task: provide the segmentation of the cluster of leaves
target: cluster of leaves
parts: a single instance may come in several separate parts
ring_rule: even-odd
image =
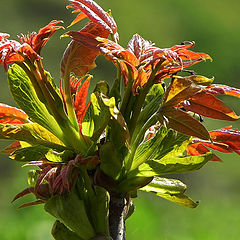
[[[224,94],[240,98],[240,90],[224,85],[212,84],[213,80],[186,70],[186,68],[205,60],[211,60],[210,56],[204,53],[197,53],[189,50],[195,43],[189,42],[163,49],[157,47],[137,34],[132,37],[126,49],[118,44],[117,26],[110,13],[106,12],[92,0],[69,0],[71,4],[68,7],[79,13],[72,25],[85,18],[91,19],[80,31],[71,31],[64,34],[72,39],[63,56],[61,63],[61,86],[57,87],[49,73],[44,69],[40,51],[54,32],[63,28],[60,21],[53,21],[36,33],[19,37],[19,41],[9,40],[9,34],[0,33],[0,64],[4,65],[7,73],[10,90],[20,109],[3,104],[0,105],[0,138],[15,141],[1,153],[9,154],[10,158],[38,168],[30,171],[28,181],[30,186],[17,195],[14,200],[30,193],[35,194],[37,200],[31,203],[26,203],[22,207],[41,203],[45,203],[45,209],[57,219],[52,233],[56,239],[89,239],[97,235],[109,236],[108,214],[109,210],[109,202],[112,196],[120,196],[127,199],[128,210],[125,217],[129,216],[132,211],[131,199],[137,196],[138,190],[153,193],[161,197],[185,206],[193,208],[198,204],[185,195],[186,185],[178,180],[166,178],[167,174],[176,174],[197,170],[211,160],[220,161],[208,148],[227,153],[235,152],[240,154],[240,131],[228,127],[209,132],[202,123],[202,116],[221,120],[236,121],[240,117],[214,95]],[[92,76],[87,74],[95,65],[95,58],[101,54],[116,66],[116,78],[111,88],[106,81],[98,82],[87,104],[88,89]],[[163,81],[167,78],[172,79],[167,88]],[[185,72],[188,76],[179,76],[178,72]]]

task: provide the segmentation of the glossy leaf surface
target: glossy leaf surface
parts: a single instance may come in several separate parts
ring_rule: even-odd
[[[169,107],[165,108],[162,108],[159,112],[159,121],[163,124],[167,126],[169,128],[171,128],[179,132],[190,136],[194,136],[203,139],[208,139],[210,138],[209,134],[207,130],[199,121],[180,109],[177,109],[173,107]]]

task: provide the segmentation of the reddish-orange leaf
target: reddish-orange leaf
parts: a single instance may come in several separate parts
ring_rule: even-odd
[[[115,34],[117,30],[117,27],[115,22],[111,16],[101,8],[98,4],[91,0],[69,0],[71,3],[70,7],[81,11],[82,12],[87,15],[90,20],[95,23],[101,26],[108,31],[109,31],[109,33]],[[76,20],[75,18],[74,22]]]
[[[84,75],[96,66],[95,62],[95,58],[99,55],[100,51],[96,48],[92,48],[90,39],[88,40],[86,35],[90,35],[89,34],[83,33],[79,33],[79,42],[77,41],[72,41],[67,48],[62,59],[61,66],[62,76],[66,71],[68,72],[72,72],[76,75],[78,76],[82,76]],[[82,38],[82,42],[80,42],[80,34]],[[94,36],[93,35],[92,40],[94,40]]]
[[[226,144],[230,146],[234,151],[236,150],[240,150],[240,131],[239,131],[236,129],[222,128],[217,130],[211,131],[211,138],[215,141],[221,142]]]
[[[9,106],[5,104],[0,104],[0,123],[3,124],[9,124],[14,125],[23,124],[28,122],[28,115],[21,110],[14,107]]]
[[[39,30],[39,31],[33,39],[32,44],[33,48],[35,52],[40,53],[40,52],[42,48],[47,42],[52,35],[58,30],[60,29],[64,29],[64,27],[62,26],[58,26],[56,25],[63,22],[61,21],[53,20],[47,25]]]
[[[21,205],[18,207],[19,209],[31,206],[33,206],[45,203],[43,200],[37,200],[35,201],[29,202]]]
[[[77,14],[79,15],[73,20],[75,21],[71,21],[73,22],[67,27],[70,27],[77,23],[78,22],[86,18],[87,16],[85,13],[81,12],[79,13],[81,14]],[[78,12],[76,11],[78,10],[74,11],[72,12]]]
[[[91,77],[90,75],[84,82],[79,90],[76,95],[74,105],[75,112],[78,120],[78,123],[81,124],[86,111],[86,100],[89,86]]]
[[[205,151],[209,151],[206,147],[225,153],[230,153],[235,152],[240,155],[240,132],[236,129],[232,129],[231,125],[230,127],[226,127],[221,129],[215,130],[208,132],[210,133],[211,141],[206,141],[199,139],[192,138],[192,144],[190,144],[186,150],[188,154],[193,155],[197,155],[202,154],[207,152]]]
[[[187,78],[182,77],[184,78],[175,77],[172,81],[165,94],[163,100],[163,105],[166,106],[173,106],[180,103],[181,102],[188,99],[201,90],[201,88],[192,81],[186,77]]]
[[[61,71],[63,76],[65,72],[72,72],[79,76],[83,76],[93,68],[96,66],[95,61],[96,57],[100,54],[99,48],[96,46],[100,43],[96,40],[96,36],[107,37],[109,33],[105,31],[102,27],[92,22],[90,22],[79,32],[72,31],[68,32],[65,36],[70,36],[74,40],[70,43],[63,56],[61,63]]]
[[[19,141],[16,141],[4,149],[0,151],[0,153],[4,154],[8,154],[9,155],[13,153],[15,151],[21,148],[21,145]]]
[[[164,124],[168,127],[173,129],[177,131],[190,136],[194,136],[199,138],[207,140],[211,138],[210,137],[209,133],[205,127],[196,119],[191,116],[185,112],[179,109],[177,109],[173,107],[165,107],[167,108],[162,108],[159,115],[159,121],[163,124]]]
[[[187,147],[186,152],[189,156],[190,155],[196,156],[205,154],[211,151],[209,150],[204,146],[200,143],[194,143],[192,144],[191,144]],[[215,155],[213,155],[212,159],[209,161],[217,161],[221,162],[222,160],[218,157]]]
[[[223,94],[232,96],[240,98],[240,89],[235,88],[225,85],[215,84],[213,84],[209,86],[205,88],[204,87],[204,91],[214,95],[219,95]]]
[[[136,95],[137,91],[138,88],[140,87],[144,87],[146,83],[147,83],[149,78],[151,74],[151,71],[146,72],[144,69],[145,68],[139,68],[138,71],[138,76],[134,82],[133,83],[132,89],[133,95]]]
[[[105,38],[101,38],[99,37],[96,39],[100,42],[99,46],[102,53],[104,55],[108,58],[108,56],[112,55],[109,60],[113,61],[114,59],[114,57],[120,60],[124,60],[129,63],[133,65],[133,66],[137,66],[139,63],[139,61],[137,57],[130,51],[124,48],[118,44],[117,43]]]
[[[204,116],[212,118],[221,120],[234,121],[239,119],[239,116],[236,115],[233,110],[226,106],[223,102],[212,95],[208,93],[206,93],[202,91],[196,94],[190,99],[189,98],[188,103],[183,104],[183,106],[186,110],[191,111]]]

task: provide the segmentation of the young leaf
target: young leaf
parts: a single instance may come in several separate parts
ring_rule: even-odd
[[[178,133],[170,129],[167,134],[162,141],[160,145],[152,157],[152,158],[156,159],[160,159],[164,157],[178,157],[183,156],[183,154],[187,147],[190,141],[191,137],[188,136],[180,133]]]
[[[211,151],[205,147],[205,146],[200,143],[194,143],[192,144],[191,144],[187,147],[186,152],[188,155],[197,156],[208,153]],[[213,153],[212,159],[211,157],[210,161],[217,161],[221,162],[222,160],[214,154]]]
[[[65,239],[74,240],[84,240],[84,239],[79,237],[77,234],[72,231],[59,221],[57,219],[54,224],[51,233],[55,240],[67,240]]]
[[[103,101],[100,93],[96,92],[91,95],[91,102],[89,107],[82,121],[82,135],[90,137],[96,141],[102,133],[109,121],[111,116],[109,109],[110,108],[106,106]],[[109,99],[109,104],[110,106],[115,104],[114,98],[110,98],[112,99]]]
[[[87,109],[86,102],[88,90],[90,82],[91,76],[89,76],[84,82],[81,87],[77,92],[75,98],[74,105],[74,109],[77,117],[78,123],[82,124],[82,120],[85,114]]]
[[[183,104],[183,106],[187,111],[191,111],[199,114],[204,116],[216,119],[230,121],[235,121],[239,119],[239,116],[236,115],[233,111],[233,110],[226,106],[223,102],[212,95],[208,93],[206,93],[202,91],[196,94],[190,98],[186,104]]]
[[[38,123],[47,129],[55,135],[61,140],[64,136],[61,129],[58,124],[55,120],[53,116],[49,113],[46,107],[38,98],[30,80],[22,68],[17,65],[13,65],[8,71],[8,78],[10,90],[16,103],[21,107],[29,117],[29,118]]]
[[[149,140],[139,145],[134,156],[132,164],[131,169],[132,170],[136,168],[140,165],[145,162],[157,151],[160,146],[162,141],[166,135],[167,133],[167,132],[166,128],[162,127],[157,133],[156,136]]]
[[[153,114],[160,108],[160,104],[162,97],[164,93],[164,90],[161,84],[154,84],[152,88],[150,90],[146,97],[143,110],[140,113],[136,126],[135,130],[132,137],[132,141],[134,140],[139,133],[139,132],[142,127]]]
[[[18,149],[22,148],[21,143],[19,141],[15,141],[15,142],[11,144],[4,149],[0,151],[1,154],[5,154],[9,155]]]
[[[73,191],[69,193],[61,196],[60,195],[56,195],[49,199],[46,203],[44,207],[45,210],[54,217],[61,222],[71,230],[76,233],[79,237],[85,239],[89,239],[93,238],[96,234],[90,221],[86,211],[86,207],[84,201],[85,200],[80,199],[75,191]]]
[[[0,124],[0,138],[3,139],[15,140],[29,142],[27,143],[39,145],[38,144],[46,146],[50,148],[51,147],[55,149],[65,149],[65,148],[61,141],[57,138],[50,132],[36,123],[28,123],[30,124],[25,124],[21,126],[17,126],[7,125]]]
[[[159,121],[163,124],[164,124],[169,128],[171,128],[179,132],[190,136],[194,136],[203,139],[209,139],[210,137],[208,132],[206,128],[197,120],[185,112],[179,109],[177,109],[173,107],[167,107],[165,108],[161,108],[159,112]]]
[[[212,157],[212,153],[206,153],[208,154],[198,156],[178,157],[163,158],[160,160],[149,160],[141,165],[140,165],[138,170],[133,171],[130,175],[130,176],[135,175],[135,176],[148,177],[152,177],[166,174],[170,174],[183,173],[192,171],[197,170],[199,169],[209,161]]]
[[[174,106],[179,103],[185,100],[186,100],[201,90],[201,87],[187,77],[183,78],[184,77],[174,77],[169,87],[168,87],[163,99],[163,103],[162,103],[164,107],[169,106]]]
[[[154,194],[165,199],[176,203],[187,207],[194,208],[198,206],[198,203],[193,201],[193,200],[186,196],[184,193],[186,189],[186,185],[181,182],[181,181],[173,179],[162,178],[156,177],[152,182],[140,189],[142,191],[149,192]]]
[[[23,124],[28,122],[28,118],[27,114],[23,112],[23,111],[14,107],[9,106],[5,104],[0,104],[0,123],[3,124],[10,124],[12,125]]]
[[[239,98],[240,98],[240,89],[239,89],[225,85],[215,84],[210,84],[212,85],[208,86],[205,88],[203,90],[208,93],[215,95],[219,95],[223,94],[236,97]]]
[[[45,154],[50,150],[48,149],[50,148],[39,145],[36,145],[36,146],[19,149],[14,152],[10,155],[10,158],[16,161],[25,162],[37,161],[43,158],[44,158]]]
[[[221,152],[226,153],[230,153],[235,152],[240,155],[240,132],[236,129],[232,129],[232,127],[226,127],[221,129],[210,131],[211,141],[206,141],[199,139],[192,139],[192,143],[189,145],[187,149],[186,149],[188,154],[193,155],[200,155],[200,154],[209,152],[210,151],[206,148],[208,147]],[[213,159],[210,160],[214,161],[221,161],[215,154]]]
[[[99,154],[101,164],[100,167],[103,172],[107,175],[111,177],[112,179],[116,180],[119,176],[121,174],[122,164],[123,163],[122,159],[120,155],[116,149],[115,145],[111,142],[107,142],[101,146]],[[111,156],[111,161],[109,161],[109,156]]]

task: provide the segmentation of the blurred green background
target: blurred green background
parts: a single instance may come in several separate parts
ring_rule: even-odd
[[[169,0],[165,1],[157,0],[142,1],[138,0],[123,0],[119,1],[107,0],[96,1],[106,10],[110,8],[118,25],[120,36],[120,44],[125,46],[133,34],[138,33],[158,46],[163,48],[172,46],[186,40],[195,41],[196,45],[193,50],[209,53],[215,61],[198,64],[194,69],[200,74],[210,77],[215,76],[215,83],[227,84],[231,86],[240,87],[240,53],[239,49],[240,29],[239,13],[240,7],[240,2],[236,0],[221,1],[215,0]],[[194,200],[200,200],[200,206],[193,210],[182,207],[151,195],[140,194],[136,202],[136,213],[127,221],[127,240],[134,240],[214,240],[239,239],[240,229],[240,156],[226,154],[222,156],[224,163],[210,162],[200,171],[178,177],[189,186],[187,192]],[[26,201],[34,200],[33,197],[28,197],[15,203],[11,204],[12,197],[27,186],[26,177],[28,168],[21,168],[20,164],[10,160],[5,156],[1,156],[0,167],[0,240],[41,240],[52,239],[49,231],[54,220],[44,212],[41,206],[33,207],[17,210],[17,206]],[[68,0],[1,0],[0,17],[0,32],[9,32],[12,39],[17,39],[17,34],[35,31],[44,26],[53,19],[62,19],[66,27],[75,17],[64,7],[68,4]],[[65,32],[61,31],[53,36],[43,51],[44,63],[46,67],[52,74],[57,82],[59,77],[59,63],[63,52],[69,40],[65,38],[60,40],[59,36]],[[103,80],[110,80],[114,78],[113,66],[100,57],[97,61],[99,68],[93,71],[96,76],[94,81]],[[0,74],[0,102],[15,105],[8,90],[5,71],[1,67]],[[231,125],[221,121],[214,121],[206,120],[206,124],[209,130]],[[240,115],[239,100],[225,96],[224,100]],[[239,122],[231,124],[240,129]],[[1,148],[6,146],[6,142],[0,142]],[[78,24],[79,29],[82,24]]]

